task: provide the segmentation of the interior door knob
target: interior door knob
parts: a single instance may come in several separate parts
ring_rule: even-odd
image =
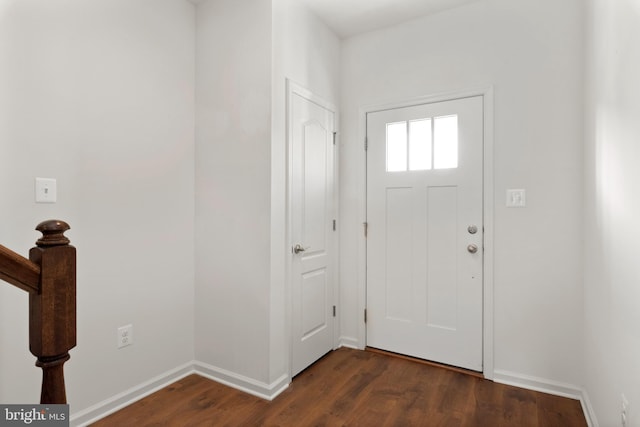
[[[471,244],[467,246],[467,248],[468,252],[472,253],[472,254],[477,252],[478,250],[478,249],[477,245],[473,244]]]
[[[298,254],[307,250],[310,247],[304,247],[299,244],[296,244],[293,249],[293,252],[296,254]]]

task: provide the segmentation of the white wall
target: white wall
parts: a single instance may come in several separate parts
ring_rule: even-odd
[[[78,344],[66,365],[68,398],[75,413],[193,359],[193,266],[194,192],[193,188],[194,88],[194,6],[184,1],[168,0],[18,0],[0,0],[0,198],[0,243],[25,255],[38,236],[33,227],[43,219],[58,218],[68,221],[73,229],[67,234],[78,250]],[[28,349],[28,303],[26,294],[0,282],[0,403],[39,402],[40,374]],[[33,181],[36,176],[58,178],[58,203],[51,206],[33,203]],[[133,322],[135,345],[116,350],[116,328]]]
[[[289,373],[289,350],[291,342],[290,331],[286,314],[290,301],[288,297],[289,289],[285,284],[286,266],[286,257],[291,257],[290,244],[286,239],[286,178],[287,166],[286,113],[286,78],[310,90],[316,95],[337,106],[339,101],[339,91],[340,83],[339,74],[340,42],[336,35],[314,15],[307,10],[298,0],[273,0],[273,54],[272,127],[272,169],[271,184],[272,204],[271,208],[272,222],[272,252],[271,346],[271,362],[272,382],[281,373]]]
[[[361,183],[364,135],[360,133],[358,109],[368,105],[409,99],[427,95],[494,86],[494,188],[495,206],[494,263],[495,369],[505,374],[525,375],[577,385],[581,384],[582,317],[583,303],[581,268],[582,254],[582,59],[583,45],[581,0],[535,1],[486,0],[392,27],[343,40],[342,54],[342,97],[341,222],[344,230],[341,236],[341,299],[345,315],[342,324],[344,338],[357,342],[363,314],[357,310],[359,277],[356,260],[363,255],[361,250],[363,189]],[[526,188],[527,208],[507,209],[504,205],[506,188]]]
[[[193,6],[182,0],[19,0],[0,0],[0,243],[26,255],[38,235],[31,229],[44,218],[63,218],[73,226],[69,236],[78,248],[78,345],[66,367],[73,413],[192,360],[197,360],[268,386],[287,374],[289,339],[287,312],[285,213],[286,199],[285,78],[289,78],[341,107],[341,293],[339,302],[343,343],[358,343],[358,273],[362,194],[358,165],[362,159],[358,107],[443,92],[493,86],[495,95],[495,369],[573,384],[582,384],[583,308],[586,314],[587,386],[602,426],[617,423],[621,391],[637,406],[640,396],[637,385],[640,345],[631,326],[639,324],[631,244],[640,231],[630,215],[639,209],[633,198],[634,165],[639,97],[634,85],[640,62],[637,45],[638,2],[591,0],[586,167],[586,228],[582,224],[582,4],[581,0],[522,2],[487,0],[398,26],[341,41],[295,0],[209,0],[198,5],[197,32]],[[0,402],[38,401],[40,374],[27,350],[27,297],[23,292],[0,285]],[[33,177],[56,177],[60,201],[54,205],[33,204]],[[527,209],[504,209],[505,188],[527,188]],[[133,322],[136,344],[123,350],[115,350],[115,329]],[[586,229],[586,297],[583,307],[581,247]],[[639,410],[630,414],[636,425]]]
[[[225,372],[237,380],[259,383],[256,391],[271,394],[288,381],[290,339],[287,312],[289,302],[285,280],[287,248],[286,235],[286,96],[285,79],[290,78],[334,102],[338,99],[338,80],[339,40],[326,27],[297,2],[290,0],[265,1],[261,0],[209,0],[198,5],[196,183],[196,358],[219,372]]]
[[[588,2],[587,59],[587,94],[585,172],[586,198],[585,202],[586,222],[584,230],[585,240],[585,330],[586,387],[601,426],[620,426],[621,394],[625,394],[630,404],[627,426],[640,426],[640,338],[638,330],[640,323],[640,275],[636,246],[640,238],[640,200],[638,196],[640,145],[640,86],[637,79],[640,74],[640,2],[633,0],[592,0]]]
[[[269,382],[269,358],[270,266],[271,80],[271,1],[257,0],[212,0],[197,5],[196,182],[196,359],[204,363],[265,384]]]

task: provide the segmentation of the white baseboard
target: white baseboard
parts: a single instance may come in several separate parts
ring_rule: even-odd
[[[194,367],[194,363],[190,362],[177,368],[160,375],[150,380],[121,393],[79,412],[70,414],[70,425],[74,427],[84,427],[117,411],[181,379],[195,372]]]
[[[339,347],[344,347],[356,349],[361,349],[359,346],[358,340],[354,338],[341,336],[339,339]]]
[[[494,370],[494,376],[493,381],[499,383],[554,395],[579,400],[581,404],[587,423],[589,427],[599,427],[587,394],[585,390],[576,386],[547,379],[501,370]]]
[[[267,400],[272,400],[285,390],[288,386],[290,382],[288,375],[284,374],[270,385],[217,367],[200,362],[195,362],[195,372],[203,376],[212,380],[242,391]]]
[[[585,389],[582,394],[582,398],[580,400],[585,416],[587,422],[589,427],[599,427],[599,425],[596,417],[595,412],[589,398],[588,394]]]

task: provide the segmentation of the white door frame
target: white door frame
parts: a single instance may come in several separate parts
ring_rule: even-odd
[[[291,155],[293,141],[291,136],[292,132],[292,101],[294,93],[332,112],[334,116],[334,131],[338,130],[338,111],[335,105],[323,99],[304,87],[287,78],[286,83],[286,163],[287,167],[286,186],[286,223],[285,227],[286,233],[285,239],[286,245],[285,249],[286,271],[285,287],[286,303],[285,316],[289,349],[288,374],[290,383],[292,377],[293,343],[292,287],[293,268],[291,254],[291,249],[294,244],[292,240],[292,193],[293,159]],[[333,241],[333,260],[334,266],[332,275],[333,285],[333,300],[331,304],[337,307],[333,323],[333,349],[338,348],[340,310],[339,302],[339,233],[340,227],[337,225]],[[338,176],[339,166],[338,162],[339,158],[338,151],[339,143],[337,139],[334,148],[334,187],[333,191],[334,205],[334,218],[338,220],[339,185]]]
[[[484,236],[483,283],[483,373],[486,379],[493,380],[494,376],[494,271],[493,267],[494,259],[494,227],[494,193],[493,170],[493,87],[463,91],[435,94],[408,100],[390,102],[360,107],[359,112],[359,139],[363,146],[361,159],[359,166],[360,188],[359,192],[362,196],[359,211],[359,217],[363,227],[359,232],[358,259],[358,328],[358,347],[364,349],[366,345],[366,325],[364,321],[364,313],[366,306],[366,293],[367,285],[366,276],[367,250],[366,239],[364,235],[364,226],[367,220],[367,202],[366,198],[367,180],[367,157],[364,148],[367,131],[367,113],[390,109],[406,107],[428,103],[432,103],[476,96],[483,96],[483,122],[484,126],[483,143],[483,202]]]

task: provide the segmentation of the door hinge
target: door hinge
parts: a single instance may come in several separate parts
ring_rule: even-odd
[[[364,312],[364,322],[367,323],[367,310],[365,307]]]
[[[333,133],[333,145],[336,145],[336,141],[337,133],[335,130]]]
[[[368,149],[368,138],[365,137],[364,146],[365,151],[369,150]]]
[[[336,307],[334,304],[333,309],[333,317],[336,317]]]
[[[336,225],[336,221],[334,218],[333,223],[332,228],[333,226],[333,231],[336,231],[337,223]]]
[[[364,222],[363,224],[364,228],[364,237],[366,238],[368,235],[368,222]]]

